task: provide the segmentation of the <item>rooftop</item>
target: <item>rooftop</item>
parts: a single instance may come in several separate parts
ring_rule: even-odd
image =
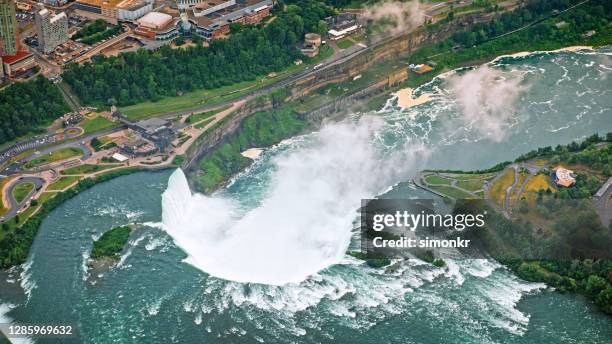
[[[20,51],[15,54],[16,55],[6,56],[2,57],[2,62],[4,63],[11,64],[17,62],[18,62],[31,56],[32,56],[32,53],[25,51]]]
[[[138,20],[137,19],[138,24],[148,28],[155,29],[159,29],[165,27],[173,21],[173,17],[168,14],[157,12],[150,12]]]
[[[168,122],[168,121],[165,120],[160,118],[150,118],[152,119],[143,120],[136,123],[136,125],[142,128],[147,131],[147,132],[152,133],[163,127],[167,126]]]
[[[130,10],[135,10],[144,6],[148,3],[142,0],[123,0],[117,4],[116,7],[121,9]]]

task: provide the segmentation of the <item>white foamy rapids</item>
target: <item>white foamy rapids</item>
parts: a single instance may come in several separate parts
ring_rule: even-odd
[[[426,154],[422,147],[407,147],[387,156],[372,143],[373,133],[384,124],[379,118],[365,116],[355,123],[346,121],[325,126],[317,135],[313,145],[277,157],[273,162],[277,166],[267,197],[261,206],[238,218],[236,208],[231,200],[191,193],[184,174],[178,169],[170,178],[168,188],[162,197],[162,223],[177,245],[189,255],[187,262],[214,276],[235,281],[278,285],[301,282],[310,275],[341,260],[350,241],[352,224],[362,198],[372,197],[396,182],[409,177],[409,172],[419,167],[419,160]]]
[[[7,315],[10,311],[16,307],[15,305],[7,303],[2,303],[0,306],[0,324],[8,324],[19,325],[12,321],[14,320]],[[10,342],[14,344],[27,344],[34,343],[33,339],[27,338],[11,338]],[[9,334],[2,331],[2,332],[7,338]]]
[[[31,296],[32,291],[37,288],[36,281],[32,280],[31,271],[31,267],[34,260],[33,254],[22,266],[22,270],[20,274],[20,285],[24,292],[26,296],[27,300],[29,300]]]

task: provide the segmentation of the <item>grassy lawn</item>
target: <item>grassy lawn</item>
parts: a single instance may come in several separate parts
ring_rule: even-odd
[[[216,118],[209,118],[207,119],[202,121],[195,125],[196,130],[197,129],[201,129],[205,127]]]
[[[184,162],[185,158],[185,156],[183,155],[178,155],[176,156],[175,156],[172,162],[173,165],[179,166]]]
[[[215,115],[220,112],[224,111],[230,108],[232,106],[230,105],[211,111],[193,114],[188,117],[185,122],[188,123],[196,123],[205,119],[207,119]]]
[[[245,81],[209,90],[205,89],[185,93],[181,96],[165,97],[156,102],[149,101],[123,107],[120,109],[122,113],[132,120],[136,120],[170,112],[183,111],[207,105],[210,106],[242,96],[258,88],[266,86],[287,77],[304,69],[309,65],[315,64],[333,55],[333,49],[328,46],[322,46],[317,57],[305,59],[303,64],[299,65],[292,64],[284,70],[276,73],[275,77],[261,76],[255,80]]]
[[[80,149],[70,147],[64,148],[39,157],[31,160],[25,164],[25,168],[31,168],[42,165],[48,164],[54,162],[63,160],[74,157],[79,157],[83,155],[83,153]]]
[[[469,191],[475,191],[483,189],[484,181],[483,179],[476,179],[474,180],[462,180],[457,182],[457,186]]]
[[[42,192],[38,198],[39,203],[43,203],[52,198],[58,193],[55,192]]]
[[[541,189],[545,190],[550,188],[553,193],[557,191],[555,187],[551,185],[549,176],[544,174],[538,174],[531,179],[526,185],[522,196],[529,200],[535,200],[537,197],[537,192]]]
[[[69,168],[62,171],[61,170],[61,174],[67,175],[84,174],[93,173],[111,168],[119,166],[120,165],[99,165],[83,164],[85,165],[81,165]]]
[[[444,185],[449,185],[451,184],[451,180],[437,175],[429,175],[425,177],[425,181],[429,184]]]
[[[58,191],[62,190],[78,181],[82,177],[78,176],[68,176],[64,177],[61,177],[56,181],[51,184],[47,187],[47,190],[54,190]]]
[[[453,179],[458,180],[482,179],[484,180],[489,179],[493,177],[498,173],[494,172],[493,173],[475,174],[465,174],[453,175]]]
[[[455,199],[467,199],[474,198],[474,196],[456,188],[451,186],[447,186],[442,185],[438,186],[429,186],[429,188]]]
[[[18,203],[22,203],[34,188],[36,186],[32,183],[30,182],[26,182],[24,183],[20,183],[16,186],[13,189],[13,196],[17,202]]]
[[[356,43],[351,39],[349,38],[345,38],[343,39],[342,39],[337,42],[337,46],[341,49],[346,49],[350,47]]]
[[[515,170],[511,168],[509,168],[504,171],[502,176],[496,180],[493,184],[490,189],[490,195],[495,202],[502,206],[504,205],[506,192],[507,188],[511,186],[514,182],[514,178]]]
[[[109,128],[116,124],[110,120],[106,118],[101,116],[96,117],[85,121],[79,125],[84,131],[85,135],[89,134]]]

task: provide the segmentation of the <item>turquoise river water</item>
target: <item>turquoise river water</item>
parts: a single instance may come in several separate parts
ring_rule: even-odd
[[[612,131],[611,48],[573,52],[535,53],[526,56],[501,58],[482,67],[450,72],[415,90],[416,95],[428,93],[431,101],[405,110],[398,107],[395,95],[376,113],[356,114],[341,124],[326,124],[321,130],[285,141],[274,147],[266,148],[251,167],[212,197],[190,194],[181,171],[143,172],[106,182],[80,194],[53,211],[43,223],[26,264],[0,275],[0,322],[27,323],[67,323],[76,325],[79,338],[65,342],[88,343],[560,343],[612,343],[612,320],[579,295],[559,293],[543,285],[521,281],[498,264],[488,260],[449,260],[446,269],[413,260],[394,262],[390,269],[373,269],[344,254],[348,247],[359,245],[354,228],[360,199],[374,196],[414,198],[433,197],[405,182],[422,168],[469,169],[485,168],[541,146],[563,144],[597,133]],[[117,266],[99,276],[91,276],[86,266],[93,241],[112,226],[138,224]],[[26,338],[15,342],[60,342],[64,341]]]

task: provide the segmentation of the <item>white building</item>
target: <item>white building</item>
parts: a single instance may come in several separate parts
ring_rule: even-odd
[[[36,28],[38,35],[39,50],[45,53],[50,53],[59,45],[67,41],[68,39],[68,19],[64,11],[54,16],[50,11],[44,8],[35,13]]]
[[[179,9],[196,8],[201,16],[207,15],[221,10],[232,6],[236,4],[236,0],[177,0],[177,6]]]
[[[574,172],[571,170],[566,169],[562,167],[557,167],[555,171],[555,175],[554,176],[555,182],[558,186],[569,187],[573,185],[576,182]]]
[[[153,7],[153,1],[131,0],[125,0],[117,4],[117,19],[123,21],[134,21],[148,13],[152,11]]]

